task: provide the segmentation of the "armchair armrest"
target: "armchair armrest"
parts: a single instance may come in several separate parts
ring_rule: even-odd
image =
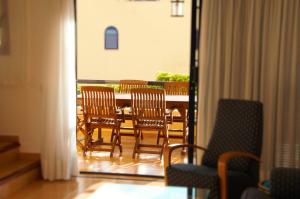
[[[252,159],[257,161],[260,162],[260,158],[253,154],[245,152],[237,151],[230,151],[232,152],[227,152],[221,155],[220,156],[218,162],[218,175],[220,180],[221,198],[222,199],[227,199],[228,197],[228,192],[227,175],[228,163],[231,159],[239,157],[244,157]]]
[[[167,180],[167,167],[171,165],[171,157],[172,153],[175,149],[182,148],[186,148],[184,147],[190,148],[194,148],[206,151],[207,149],[203,147],[195,145],[189,144],[170,144],[172,145],[167,145],[164,150],[163,156],[164,162],[165,179],[166,182]]]

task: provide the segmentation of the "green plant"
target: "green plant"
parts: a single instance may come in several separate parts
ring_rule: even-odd
[[[156,77],[156,80],[159,81],[170,81],[171,74],[166,72],[159,72]]]
[[[162,89],[163,87],[164,86],[156,85],[147,85],[147,88],[158,88]]]
[[[156,77],[156,80],[159,81],[176,81],[180,82],[189,81],[189,75],[183,74],[173,74],[165,72],[159,72]]]

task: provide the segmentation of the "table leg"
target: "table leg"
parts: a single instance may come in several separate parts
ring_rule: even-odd
[[[183,144],[187,143],[187,109],[183,107],[181,108],[177,108],[182,118],[183,126],[182,124],[183,128],[183,136],[182,140]]]

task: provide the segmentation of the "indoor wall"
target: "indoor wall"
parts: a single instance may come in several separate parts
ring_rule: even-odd
[[[40,143],[43,120],[42,116],[43,110],[43,68],[50,67],[45,56],[50,46],[48,42],[53,42],[49,36],[51,31],[51,24],[49,23],[51,15],[51,0],[8,0],[8,13],[10,42],[10,52],[7,54],[0,54],[0,131],[0,135],[11,135],[19,137],[21,144],[21,152],[40,153]]]

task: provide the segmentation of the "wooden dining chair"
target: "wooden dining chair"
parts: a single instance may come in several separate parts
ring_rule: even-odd
[[[143,80],[120,80],[119,83],[119,92],[122,93],[130,93],[131,89],[134,88],[143,88],[147,87],[148,82]]]
[[[82,106],[85,128],[85,145],[84,156],[87,151],[106,151],[110,152],[110,157],[112,157],[114,152],[115,146],[119,146],[120,152],[122,154],[122,148],[120,134],[120,128],[121,120],[117,116],[118,111],[116,105],[114,89],[109,87],[85,86],[81,86],[82,102]],[[113,138],[111,142],[104,142],[103,138],[96,141],[93,140],[93,133],[96,128],[98,128],[98,133],[100,133],[102,128],[113,130],[111,136]]]
[[[80,134],[81,134],[85,135],[84,124],[83,115],[81,110],[82,109],[77,107],[76,120],[76,142],[78,147],[83,151],[84,151],[84,147],[85,147],[83,143],[85,139],[82,139]]]
[[[166,110],[165,91],[164,89],[144,88],[137,88],[135,89],[131,89],[131,100],[133,124],[135,136],[135,144],[132,157],[135,158],[136,154],[145,153],[155,154],[159,154],[161,159],[164,147],[168,144],[168,126],[166,118]],[[161,145],[157,144],[147,144],[141,143],[141,133],[145,130],[150,130],[150,131],[154,130],[162,133],[163,137],[163,142]],[[153,148],[160,149],[155,151],[153,150],[145,150],[145,148]]]
[[[189,95],[189,82],[164,82],[164,88],[166,92],[167,95]],[[170,114],[168,115],[170,115],[167,119],[168,123],[171,124],[174,122],[183,122],[184,118],[187,118],[187,110],[184,110],[179,113],[181,114],[178,114],[179,112],[176,107],[174,107],[167,110]],[[169,129],[169,133],[170,131],[169,137],[172,138],[182,139],[182,143],[186,143],[187,135],[184,130],[184,124],[183,127],[178,129],[170,128]],[[157,143],[159,143],[160,138],[163,138],[163,135],[159,134],[158,133],[157,139]],[[185,113],[185,116],[181,115]]]
[[[189,82],[164,82],[164,89],[166,90],[166,94],[169,95],[188,95],[189,93]]]
[[[147,87],[148,82],[143,80],[120,80],[119,83],[119,93],[130,93],[131,89],[134,88],[143,88]],[[122,115],[123,121],[124,123],[126,118],[131,118],[131,111],[130,107],[120,107],[122,110]],[[125,113],[128,112],[128,114]],[[124,111],[127,110],[129,111]]]
[[[146,88],[148,83],[147,81],[141,80],[120,80],[119,83],[119,93],[128,93],[130,94],[131,89],[134,88]],[[125,106],[127,107],[120,107],[121,111],[121,116],[123,120],[121,121],[125,123],[126,119],[129,120],[133,119],[132,118],[132,112],[131,107]],[[131,130],[134,128],[132,126],[126,127],[122,127],[122,129]],[[127,133],[122,133],[122,135],[129,135],[131,136],[135,134]],[[141,136],[142,140],[143,138],[143,133]]]

